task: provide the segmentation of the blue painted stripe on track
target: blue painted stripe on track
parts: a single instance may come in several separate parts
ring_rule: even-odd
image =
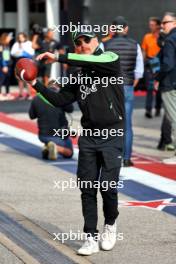
[[[125,180],[124,187],[118,191],[137,200],[142,201],[156,200],[169,198],[174,197],[169,194],[144,185],[131,180]],[[41,160],[41,148],[34,145],[19,139],[13,137],[7,136],[9,137],[0,137],[0,143],[5,145],[18,151],[36,158],[40,160]],[[71,173],[75,175],[76,173],[77,168],[77,164],[68,164],[64,163],[64,164],[58,162],[63,160],[66,162],[67,160],[61,157],[60,157],[55,165],[52,161],[42,161],[44,162],[57,167]],[[176,216],[176,207],[172,206],[165,207],[162,211],[173,215]],[[175,196],[172,202],[176,202]],[[70,159],[69,158],[68,162],[70,161],[74,159]]]

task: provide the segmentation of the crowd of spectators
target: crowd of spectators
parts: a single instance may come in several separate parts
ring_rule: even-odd
[[[19,32],[15,39],[12,33],[7,33],[5,32],[1,34],[0,39],[0,101],[16,99],[31,99],[35,93],[30,86],[31,85],[26,85],[23,81],[19,80],[17,81],[16,85],[18,85],[18,91],[14,93],[10,88],[10,84],[12,83],[12,79],[14,79],[14,68],[17,61],[21,58],[26,58],[35,59],[36,56],[41,53],[47,51],[53,52],[57,51],[62,52],[62,49],[60,43],[54,39],[54,33],[51,29],[47,29],[41,32],[39,31],[40,27],[35,25],[32,35],[28,36],[25,32]],[[41,62],[38,65],[39,72],[38,76],[41,77],[47,87],[51,73],[51,66]]]

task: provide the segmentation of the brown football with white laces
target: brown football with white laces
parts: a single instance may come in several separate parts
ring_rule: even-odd
[[[16,64],[15,70],[17,75],[21,80],[25,81],[29,82],[27,81],[31,81],[35,79],[36,79],[38,73],[38,69],[36,63],[31,59],[26,58],[22,58],[18,60]]]

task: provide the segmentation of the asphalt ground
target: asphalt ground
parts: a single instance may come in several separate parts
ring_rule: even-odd
[[[73,233],[81,232],[83,223],[81,215],[81,211],[80,194],[78,189],[69,189],[62,192],[58,189],[54,189],[54,181],[65,181],[74,176],[70,173],[64,171],[29,156],[20,153],[4,145],[0,145],[1,155],[1,183],[0,200],[2,204],[8,204],[21,214],[26,216],[33,222],[37,224],[51,234],[65,233],[69,233],[71,229]],[[176,233],[175,224],[175,217],[164,212],[145,208],[139,208],[121,207],[118,223],[118,233],[123,233],[123,240],[118,241],[112,252],[100,252],[87,258],[93,263],[130,263],[134,264],[141,263],[145,264],[152,261],[158,264],[174,264],[176,255],[175,250],[175,237]],[[76,251],[81,244],[81,241],[76,241],[68,240],[64,243]],[[102,231],[103,221],[101,200],[99,196],[99,229]],[[119,200],[131,201],[131,198],[120,193]],[[9,251],[1,249],[1,257],[6,259],[6,254],[9,258]],[[11,259],[8,263],[19,263],[15,256],[12,262]],[[61,263],[59,258],[56,263]],[[6,263],[1,260],[2,264]]]

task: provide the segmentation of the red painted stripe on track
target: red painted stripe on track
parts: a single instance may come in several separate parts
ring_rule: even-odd
[[[14,126],[14,127],[22,129],[35,134],[38,134],[38,129],[37,124],[29,120],[22,120],[16,119],[12,117],[11,117],[8,115],[1,112],[0,113],[0,122],[2,122],[6,124]],[[78,138],[76,137],[72,138],[71,138],[73,145],[77,145],[77,142]]]
[[[169,165],[161,163],[152,163],[150,164],[135,164],[135,167],[139,168],[152,173],[157,174],[166,178],[173,179],[171,180],[176,180],[176,165]]]
[[[5,114],[1,112],[0,115],[0,122],[7,123],[5,124],[11,125],[13,126],[27,131],[36,134],[38,133],[38,129],[36,124],[29,120],[30,121],[26,120],[19,120],[9,116],[10,115]]]
[[[164,177],[171,179],[176,180],[176,165],[168,165],[157,162],[151,160],[149,164],[138,164],[136,159],[135,163],[135,167],[152,173],[157,174]],[[37,134],[38,131],[37,126],[36,124],[29,120],[30,121],[24,120],[18,120],[6,114],[2,113],[0,113],[0,122],[2,122],[13,126],[27,131],[32,133]],[[141,158],[139,153],[138,156],[137,155],[139,161],[149,161],[149,159],[143,155]],[[73,145],[77,145],[77,143],[78,137],[72,138]]]

